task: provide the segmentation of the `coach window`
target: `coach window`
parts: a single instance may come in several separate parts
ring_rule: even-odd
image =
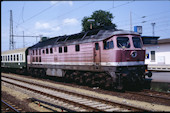
[[[14,56],[14,62],[15,60],[15,54]]]
[[[22,55],[22,62],[24,60],[23,53]]]
[[[50,53],[48,52],[48,48],[46,48],[46,54]]]
[[[17,53],[17,61],[19,61],[19,55]]]
[[[62,47],[59,47],[59,53],[62,53]]]
[[[98,50],[99,50],[99,44],[97,43],[95,43],[95,49]]]
[[[80,46],[79,45],[75,45],[75,51],[80,51]]]
[[[8,56],[8,61],[10,61],[9,54]]]
[[[12,54],[11,56],[11,62],[12,60]]]
[[[67,46],[64,47],[64,52],[67,52]]]
[[[53,48],[50,48],[50,53],[53,53]]]

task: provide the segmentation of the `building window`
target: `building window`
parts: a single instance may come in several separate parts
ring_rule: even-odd
[[[50,53],[53,53],[53,48],[50,48]]]
[[[75,45],[75,51],[80,51],[80,46],[79,45]]]
[[[151,61],[153,61],[154,63],[155,59],[155,51],[151,51]]]
[[[50,53],[48,52],[48,48],[46,48],[46,54]]]
[[[98,50],[99,50],[99,44],[97,43],[95,43],[95,49]]]
[[[59,53],[62,53],[62,47],[59,47]]]
[[[64,47],[64,52],[67,52],[67,46]]]

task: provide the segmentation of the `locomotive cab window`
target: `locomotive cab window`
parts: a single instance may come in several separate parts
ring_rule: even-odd
[[[75,51],[80,51],[80,46],[79,45],[75,45]]]
[[[132,37],[134,47],[137,48],[141,48],[142,47],[140,37]]]
[[[130,48],[130,44],[129,39],[128,37],[117,37],[117,47],[120,48]]]

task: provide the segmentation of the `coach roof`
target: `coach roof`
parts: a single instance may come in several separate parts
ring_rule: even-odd
[[[21,49],[8,50],[1,53],[2,55],[6,54],[19,53],[25,52],[27,48],[19,48]]]
[[[75,34],[69,35],[60,36],[51,38],[44,41],[42,41],[36,44],[31,47],[30,48],[30,49],[41,48],[49,47],[60,46],[65,46],[70,45],[83,43],[94,42],[104,40],[114,35],[128,34],[132,34],[139,35],[138,33],[131,31],[119,30],[115,30],[112,29],[108,30],[95,30],[84,32],[79,33]]]

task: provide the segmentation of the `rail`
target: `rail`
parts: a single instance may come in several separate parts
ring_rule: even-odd
[[[121,103],[111,101],[102,99],[100,98],[89,96],[81,94],[74,92],[67,91],[62,89],[58,89],[50,86],[50,87],[43,84],[43,86],[41,83],[41,85],[37,83],[29,82],[25,80],[19,80],[15,78],[5,77],[8,78],[19,81],[21,82],[21,81],[25,83],[37,85],[37,86],[53,90],[71,95],[75,95],[79,97],[84,98],[88,100],[90,100],[102,103],[107,103],[108,107],[109,105],[114,106],[120,106],[118,107],[122,108],[135,111],[150,111],[150,110],[143,108],[134,106]],[[106,111],[95,107],[90,106],[86,104],[80,103],[73,101],[72,101],[68,99],[63,98],[54,96],[55,95],[51,95],[47,93],[40,91],[36,91],[38,90],[33,89],[23,86],[18,85],[7,81],[2,80],[2,81],[15,85],[19,87],[25,88],[29,90],[33,91],[37,93],[41,93],[42,94],[50,97],[55,99],[59,99],[68,103],[71,103],[75,105],[81,106],[86,109],[89,109],[89,111]],[[4,77],[3,75],[2,77]]]

